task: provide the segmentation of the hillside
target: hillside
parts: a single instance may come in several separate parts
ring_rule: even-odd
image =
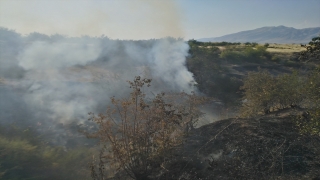
[[[205,38],[199,39],[199,41],[206,42],[220,42],[224,41],[229,42],[246,42],[269,43],[279,43],[283,44],[290,43],[308,43],[312,37],[314,37],[320,34],[320,27],[311,28],[297,29],[291,27],[281,26],[271,26],[269,27],[262,27],[257,29],[238,32],[236,33],[226,35],[219,37],[209,38]]]
[[[185,143],[181,146],[177,148],[176,153],[158,168],[154,168],[152,179],[177,179],[192,180],[199,179],[203,180],[216,179],[318,179],[320,175],[319,153],[320,141],[319,137],[301,135],[297,129],[293,120],[294,116],[298,115],[303,113],[303,109],[285,109],[278,112],[253,118],[244,119],[236,118],[226,119],[203,126],[194,130],[190,136],[185,139]],[[128,179],[122,174],[117,174],[118,178],[123,179]]]
[[[272,179],[276,177],[280,179],[289,179],[293,178],[306,179],[310,179],[320,177],[319,165],[319,137],[304,136],[300,135],[293,121],[293,116],[303,112],[300,110],[289,109],[279,112],[250,119],[227,119],[207,125],[195,130],[194,134],[189,137],[180,153],[189,158],[184,159],[179,166],[175,165],[171,168],[177,168],[177,173],[179,167],[187,171],[184,176],[188,175],[192,179],[200,178],[205,179]]]

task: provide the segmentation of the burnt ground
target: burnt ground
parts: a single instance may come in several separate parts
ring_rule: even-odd
[[[320,138],[315,136],[301,135],[296,127],[294,119],[296,115],[301,114],[302,110],[289,109],[254,118],[245,119],[235,118],[227,119],[206,125],[194,130],[186,140],[184,144],[177,149],[172,157],[168,158],[160,167],[154,169],[151,179],[178,179],[183,180],[204,179],[320,179]]]

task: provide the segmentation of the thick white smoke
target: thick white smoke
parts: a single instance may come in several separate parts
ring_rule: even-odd
[[[92,38],[88,37],[76,38],[63,38],[56,36],[43,38],[46,36],[41,34],[40,38],[20,37],[19,45],[21,44],[18,50],[8,44],[12,43],[9,38],[1,41],[2,45],[9,47],[17,53],[11,54],[7,57],[1,57],[1,65],[9,64],[16,67],[23,72],[23,76],[17,79],[5,74],[1,74],[6,83],[2,83],[3,88],[7,89],[2,89],[1,104],[2,107],[11,105],[5,108],[7,113],[13,114],[15,110],[9,108],[15,106],[15,102],[7,103],[10,100],[4,97],[4,93],[14,96],[18,88],[21,99],[17,100],[16,103],[22,103],[27,105],[19,107],[30,115],[29,122],[38,123],[49,124],[53,122],[60,122],[64,123],[76,120],[81,121],[87,119],[87,112],[103,112],[109,103],[109,98],[113,96],[120,98],[128,95],[130,91],[129,86],[126,81],[131,80],[138,75],[153,79],[150,91],[157,93],[164,91],[180,92],[182,91],[189,92],[194,90],[191,84],[194,80],[191,73],[187,69],[185,65],[189,47],[182,39],[166,38],[156,40],[134,41],[127,41],[113,40],[106,38]],[[0,122],[5,118],[15,118],[10,121],[27,121],[23,115],[13,117],[1,111]],[[12,65],[12,61],[2,58],[9,58],[14,59],[15,65]],[[6,90],[13,86],[13,90]],[[6,33],[8,30],[2,29]]]
[[[99,55],[101,51],[101,48],[97,42],[92,43],[82,40],[80,42],[74,43],[66,41],[61,41],[50,43],[51,42],[38,41],[32,42],[26,46],[18,56],[19,61],[19,65],[26,70],[35,70],[33,71],[48,69],[57,69],[69,67],[76,65],[86,65],[88,62],[96,60]]]

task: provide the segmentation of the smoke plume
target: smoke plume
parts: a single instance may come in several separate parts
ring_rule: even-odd
[[[96,38],[84,36],[80,37],[64,37],[60,35],[47,36],[43,34],[35,33],[23,36],[11,30],[0,28],[1,45],[0,60],[1,65],[0,98],[0,123],[16,122],[31,125],[41,124],[42,126],[75,121],[80,122],[87,120],[87,112],[103,112],[109,103],[109,97],[121,98],[128,95],[130,91],[129,86],[126,81],[131,80],[138,75],[153,79],[150,91],[155,94],[164,91],[179,92],[183,91],[188,92],[194,90],[192,84],[194,80],[191,73],[186,69],[185,62],[189,47],[182,39],[166,38],[154,40],[133,41],[115,40],[104,37]]]

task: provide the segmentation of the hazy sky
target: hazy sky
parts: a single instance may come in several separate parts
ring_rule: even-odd
[[[167,36],[180,37],[187,39],[209,37],[215,37],[240,31],[258,28],[265,26],[274,26],[283,25],[296,28],[320,27],[320,0],[0,0],[0,26],[15,30],[20,33],[25,34],[32,32],[38,32],[50,35],[57,33],[69,36],[79,36],[84,35],[99,36],[104,35],[114,39],[143,39],[158,38]]]

